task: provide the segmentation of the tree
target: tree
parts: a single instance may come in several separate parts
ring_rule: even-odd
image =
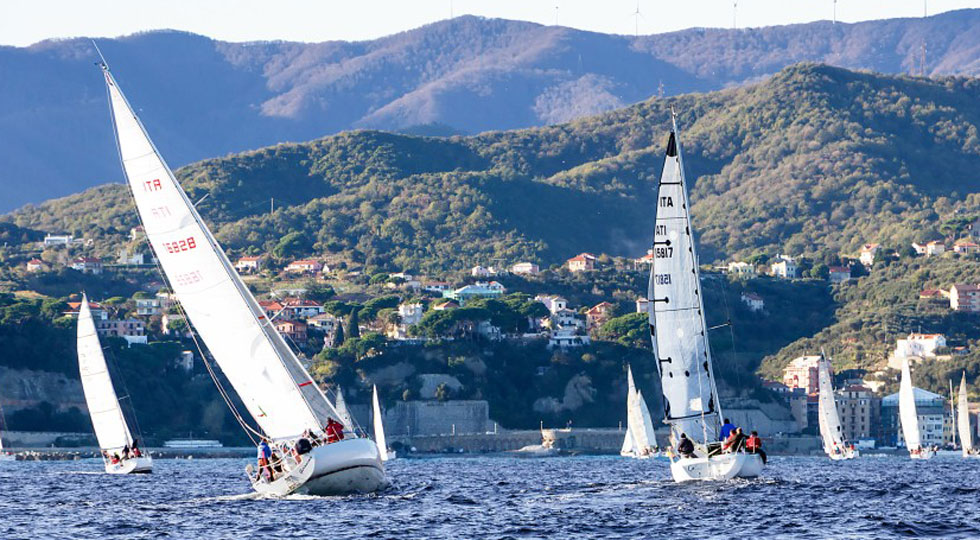
[[[356,308],[352,309],[347,321],[347,327],[348,337],[352,339],[360,338],[359,321],[359,310]]]
[[[450,399],[451,389],[444,383],[440,383],[435,390],[434,395],[435,399],[442,402],[446,401]]]
[[[338,320],[336,330],[334,334],[333,345],[331,345],[335,348],[342,346],[345,340],[344,329],[342,321]]]
[[[279,259],[284,259],[296,256],[311,248],[306,241],[303,234],[298,231],[293,231],[283,236],[272,250],[272,254]]]

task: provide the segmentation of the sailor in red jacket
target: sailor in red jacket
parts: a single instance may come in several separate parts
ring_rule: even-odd
[[[745,444],[746,451],[749,453],[759,454],[764,464],[767,462],[767,455],[762,449],[762,445],[761,438],[758,436],[757,431],[752,431]]]
[[[324,431],[327,437],[327,442],[330,443],[337,442],[344,439],[343,429],[343,425],[332,418],[329,418],[327,425]]]

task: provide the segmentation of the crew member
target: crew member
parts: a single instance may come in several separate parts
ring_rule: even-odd
[[[694,451],[695,449],[693,441],[687,437],[685,433],[681,433],[680,440],[678,443],[677,450],[682,457],[689,458],[694,456]]]
[[[745,446],[747,453],[759,454],[764,464],[767,462],[767,456],[764,450],[762,450],[762,442],[756,431],[753,430],[746,441]]]

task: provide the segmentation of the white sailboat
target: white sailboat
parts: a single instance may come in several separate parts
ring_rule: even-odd
[[[650,308],[650,328],[664,399],[665,421],[671,426],[671,442],[677,444],[683,433],[696,444],[693,456],[678,456],[671,459],[671,470],[674,481],[713,480],[758,476],[763,467],[761,455],[741,452],[720,453],[719,442],[721,409],[713,372],[704,314],[698,263],[690,219],[682,156],[677,138],[676,119],[672,116],[673,128],[668,142],[663,173],[657,189],[654,240],[654,261],[651,271],[648,296]]]
[[[636,389],[630,366],[628,368],[627,424],[626,434],[620,454],[625,457],[639,458],[641,459],[659,456],[652,419],[648,408],[641,392]]]
[[[821,355],[818,372],[819,393],[818,398],[818,411],[819,427],[825,452],[833,460],[842,460],[851,459],[857,456],[857,451],[850,446],[845,440],[834,395],[830,372],[830,362],[825,356]]]
[[[911,379],[909,362],[907,358],[903,360],[899,396],[899,413],[902,432],[906,446],[912,459],[930,459],[934,453],[932,448],[924,447],[921,444],[919,421],[917,413],[913,387]]]
[[[5,419],[3,412],[2,406],[0,406],[0,461],[16,461],[16,456],[12,453],[4,449],[3,440],[3,432],[6,428],[6,424]]]
[[[258,430],[280,450],[272,461],[282,469],[250,476],[253,488],[263,494],[284,495],[296,492],[319,495],[377,491],[388,484],[377,446],[369,439],[355,436],[341,439],[326,436],[326,426],[341,417],[282,338],[241,279],[153,144],[103,61],[103,66],[122,165],[148,240],[185,315],[244,404],[259,430],[248,425],[243,416],[234,411],[246,431],[257,434]],[[301,440],[311,433],[315,441],[324,440],[298,456],[289,450],[293,447],[306,449]]]
[[[383,424],[382,413],[376,384],[373,387],[372,407],[373,413],[373,423],[374,439],[380,453],[382,461],[388,461],[396,457],[395,452],[388,449]]]
[[[963,457],[968,458],[979,458],[980,454],[973,445],[973,435],[971,427],[969,411],[969,404],[965,376],[963,372],[959,389],[957,400],[957,430],[959,435]]]
[[[106,472],[113,474],[148,473],[152,472],[152,460],[150,456],[138,453],[131,455],[130,450],[133,446],[134,441],[114,389],[88,302],[87,296],[83,293],[77,321],[77,351],[82,387],[93,426],[103,457]]]
[[[352,433],[355,431],[352,417],[346,404],[346,402],[343,396],[342,390],[338,385],[337,390],[337,395],[334,404],[340,418],[340,421],[344,426],[345,431]]]

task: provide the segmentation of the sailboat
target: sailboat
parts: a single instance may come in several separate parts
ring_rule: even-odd
[[[373,413],[373,424],[374,438],[381,456],[382,461],[388,461],[396,457],[395,451],[388,449],[385,436],[382,418],[382,413],[377,388],[375,384],[373,387],[372,407]]]
[[[627,424],[627,428],[620,454],[625,457],[639,458],[641,459],[659,456],[652,419],[648,408],[642,394],[635,386],[631,368],[628,366]]]
[[[903,361],[899,395],[899,414],[904,441],[912,459],[930,459],[934,453],[932,448],[922,446],[917,412],[910,371],[909,361],[906,357]]]
[[[973,435],[970,421],[968,397],[964,371],[962,376],[957,399],[957,430],[959,435],[963,457],[968,458],[976,458],[980,457],[980,453],[973,446]]]
[[[671,427],[671,442],[676,445],[683,434],[694,442],[695,450],[692,456],[676,456],[671,459],[671,472],[675,481],[706,480],[724,480],[736,477],[754,477],[761,473],[763,462],[760,455],[741,452],[721,453],[719,440],[722,413],[713,371],[704,313],[697,253],[691,226],[687,193],[676,120],[672,112],[672,128],[667,146],[664,168],[656,193],[656,215],[653,246],[654,260],[651,270],[648,294],[650,308],[649,317],[651,336],[661,382],[666,423]]]
[[[152,473],[152,460],[150,456],[141,454],[138,450],[130,454],[135,442],[124,415],[111,379],[86,295],[83,293],[77,321],[77,351],[81,381],[86,402],[102,455],[106,472],[112,474]]]
[[[830,362],[822,353],[818,370],[818,382],[819,386],[818,401],[818,413],[819,427],[825,452],[833,460],[845,460],[857,457],[858,452],[849,445],[845,440],[834,395],[830,372]]]
[[[4,449],[3,440],[3,431],[6,427],[6,424],[3,412],[2,406],[0,406],[0,461],[15,461],[16,457],[14,454],[9,452]]]
[[[257,427],[253,427],[233,405],[220,383],[219,388],[242,427],[251,437],[267,439],[277,449],[271,457],[274,466],[255,474],[245,469],[253,488],[260,493],[280,496],[295,493],[327,495],[377,491],[388,484],[378,448],[371,439],[356,436],[342,437],[328,435],[327,426],[337,422],[341,417],[272,324],[236,271],[164,161],[103,61],[101,65],[108,91],[117,144],[127,181],[147,238],[185,316],[239,397]]]

